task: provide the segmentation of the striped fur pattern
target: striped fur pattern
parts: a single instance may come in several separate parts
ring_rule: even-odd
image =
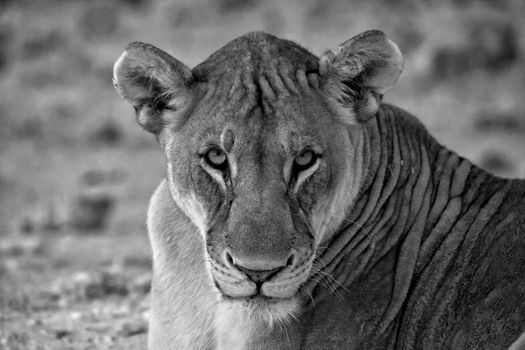
[[[515,347],[522,343],[525,319],[525,181],[496,178],[439,144],[414,116],[394,106],[381,104],[382,95],[395,83],[404,65],[398,47],[378,30],[356,36],[319,59],[298,45],[263,33],[251,33],[233,41],[191,70],[164,52],[145,44],[132,44],[115,64],[114,83],[120,95],[134,106],[141,125],[156,136],[167,159],[167,176],[152,197],[148,214],[148,228],[153,254],[153,278],[149,349],[483,349]],[[210,147],[219,147],[228,161],[227,168],[214,168],[205,158]],[[295,170],[295,159],[306,150],[319,155],[306,169]],[[279,270],[262,283],[249,278],[244,271]]]
[[[383,288],[389,289],[388,297],[375,314],[376,319],[360,329],[361,336],[369,340],[361,344],[365,348],[405,348],[416,349],[439,348],[506,348],[522,333],[525,316],[524,292],[525,232],[525,181],[496,178],[438,144],[413,116],[395,107],[384,105],[375,118],[366,124],[366,167],[369,171],[367,178],[341,232],[326,247],[320,247],[316,264],[323,267],[323,271],[338,280],[330,284],[344,296],[374,290],[376,276],[384,275]],[[313,298],[312,303],[332,297],[334,290],[326,289],[314,278],[307,287]],[[375,342],[381,337],[384,341],[380,346]]]

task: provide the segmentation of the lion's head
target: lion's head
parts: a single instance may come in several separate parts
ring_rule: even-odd
[[[138,121],[145,129],[155,134],[167,159],[167,178],[173,199],[200,231],[205,246],[207,266],[217,289],[228,302],[249,309],[255,314],[266,319],[285,319],[297,310],[302,285],[318,271],[313,263],[316,250],[337,231],[359,190],[364,171],[360,157],[365,144],[360,124],[377,111],[383,93],[394,85],[402,69],[402,56],[396,45],[380,31],[369,31],[355,37],[319,58],[294,43],[259,32],[248,34],[231,42],[191,70],[168,54],[148,44],[131,43],[114,66],[114,84],[120,95],[135,107]]]

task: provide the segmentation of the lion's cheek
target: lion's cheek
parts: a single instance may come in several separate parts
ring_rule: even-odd
[[[207,215],[203,205],[201,203],[194,194],[183,194],[175,189],[171,190],[173,198],[176,203],[189,218],[202,234],[206,233],[208,218],[207,220]]]
[[[191,176],[180,176],[181,174],[176,173],[173,165],[168,162],[168,184],[173,198],[175,202],[190,219],[203,235],[207,232],[213,219],[216,215],[221,206],[223,199],[223,195],[216,183],[211,180],[206,172],[196,169]],[[188,179],[192,179],[191,183]]]
[[[177,205],[190,219],[202,234],[206,231],[207,223],[207,215],[204,207],[202,203],[191,189],[185,184],[178,183],[177,179],[177,175],[172,164],[168,162],[167,167],[168,179],[168,185],[173,199]]]

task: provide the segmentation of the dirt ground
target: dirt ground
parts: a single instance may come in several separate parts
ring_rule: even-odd
[[[3,252],[11,256],[2,259],[2,336],[0,349],[144,349],[146,342],[149,285],[151,278],[151,264],[145,241],[137,237],[123,245],[124,237],[81,237],[74,235],[53,234],[40,243],[39,237],[24,237],[22,241],[4,241]],[[12,244],[9,249],[5,244]]]
[[[149,197],[164,175],[164,160],[153,138],[136,125],[131,108],[119,99],[111,84],[112,66],[128,42],[140,40],[159,46],[192,67],[233,38],[253,30],[262,30],[296,41],[318,55],[364,30],[381,29],[398,43],[405,56],[405,69],[396,87],[384,99],[417,115],[439,141],[500,176],[525,177],[525,21],[525,3],[517,0],[492,1],[476,0],[421,1],[293,0],[289,1],[223,0],[92,0],[0,0],[0,349],[145,349],[152,261],[144,222]]]

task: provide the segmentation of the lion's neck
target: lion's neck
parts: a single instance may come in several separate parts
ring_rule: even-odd
[[[332,284],[346,292],[358,288],[385,288],[386,282],[388,291],[373,328],[373,332],[384,334],[387,329],[393,329],[393,322],[398,316],[416,274],[420,274],[436,254],[441,242],[455,220],[459,219],[463,210],[473,201],[472,194],[489,180],[494,178],[440,145],[435,141],[418,121],[396,108],[385,105],[375,119],[368,122],[364,131],[367,142],[364,149],[364,180],[357,198],[353,204],[347,219],[328,247],[319,253],[319,266],[325,266],[325,271],[336,280]],[[330,297],[331,291],[318,284],[309,290],[316,298]],[[497,208],[497,202],[492,207]]]
[[[364,132],[365,144],[363,148],[362,185],[356,198],[347,211],[348,215],[327,249],[318,252],[321,265],[345,287],[374,267],[395,248],[397,248],[402,240],[420,238],[421,234],[411,237],[408,232],[422,231],[429,209],[434,189],[432,175],[435,164],[435,154],[440,146],[432,140],[424,128],[414,120],[393,117],[396,111],[383,107],[376,118],[367,122]],[[388,264],[382,264],[380,268],[389,269]],[[413,242],[416,246],[420,242]]]

